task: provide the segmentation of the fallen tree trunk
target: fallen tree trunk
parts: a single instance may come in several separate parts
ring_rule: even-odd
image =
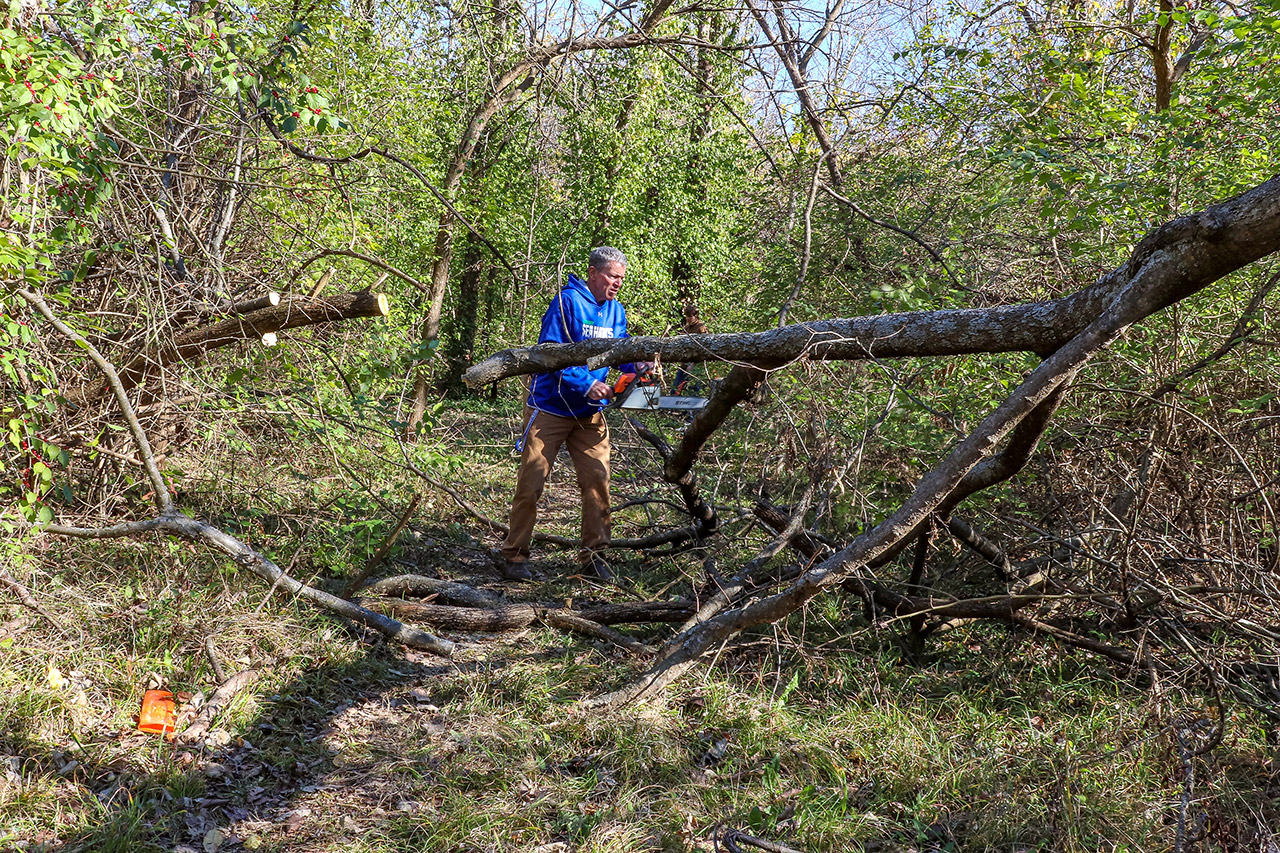
[[[1009,330],[1026,348],[1042,354],[1058,345],[994,410],[935,467],[920,480],[907,500],[884,520],[781,591],[738,606],[683,632],[666,645],[667,653],[638,681],[588,703],[595,706],[640,701],[671,684],[709,649],[754,626],[783,619],[829,588],[847,582],[866,588],[868,598],[881,598],[876,579],[858,573],[884,563],[911,541],[935,513],[945,516],[962,500],[977,491],[1008,479],[1024,465],[1067,387],[1089,360],[1131,325],[1204,288],[1216,280],[1280,248],[1280,177],[1263,185],[1199,213],[1175,219],[1147,235],[1126,262],[1082,294],[1109,297],[1100,310],[1081,313],[1079,308],[1058,318],[1062,327],[1052,333],[1043,327],[1033,339]],[[974,339],[956,327],[954,312],[928,312],[918,315],[899,315],[898,330],[901,341],[928,327],[951,339],[943,342],[953,347]],[[1040,596],[1000,596],[994,615],[1015,620],[1016,610]],[[1042,312],[1084,299],[1079,294],[1054,303],[1023,307],[1033,325]],[[962,619],[986,608],[960,607],[973,602],[955,602],[933,610]],[[807,345],[803,352],[820,358],[844,345],[826,340]],[[892,592],[896,612],[917,610],[920,602]],[[605,362],[626,356],[629,344],[624,342],[607,351]],[[921,343],[905,354],[937,354],[938,345]],[[1108,647],[1115,658],[1136,661],[1139,655]],[[858,345],[869,356],[875,348],[864,339]],[[1005,309],[993,309],[991,317],[1007,316]],[[1062,343],[1062,329],[1077,330]],[[1061,630],[1035,622],[1036,630]],[[950,314],[950,320],[939,325],[938,314]],[[995,450],[1008,437],[1010,442],[1002,453]],[[1003,343],[995,351],[1009,351]]]
[[[546,371],[584,363],[595,367],[657,356],[667,361],[692,362],[723,360],[737,362],[706,407],[696,415],[665,465],[664,479],[677,484],[688,477],[701,448],[739,403],[749,398],[771,370],[798,359],[857,360],[1027,351],[1043,355],[1054,352],[1098,317],[1145,263],[1154,258],[1166,275],[1148,313],[1154,313],[1280,248],[1280,180],[1279,176],[1235,198],[1158,227],[1139,243],[1128,262],[1109,272],[1088,288],[1054,301],[991,308],[926,311],[804,323],[758,333],[596,339],[570,344],[544,344],[501,351],[469,368],[463,379],[474,387],[509,376]]]
[[[1099,316],[1143,266],[1154,260],[1165,273],[1160,292],[1153,295],[1150,313],[1158,311],[1280,248],[1280,180],[1279,176],[1232,199],[1169,222],[1146,235],[1127,261],[1085,289],[1056,300],[1001,307],[914,312],[800,323],[765,332],[590,340],[571,344],[544,344],[501,351],[469,368],[463,378],[473,388],[510,376],[548,371],[581,364],[597,367],[659,356],[665,362],[730,361],[769,368],[799,359],[857,360],[1027,351],[1044,356],[1057,350]]]
[[[464,607],[394,600],[385,600],[376,602],[376,606],[401,618],[458,631],[498,633],[522,629],[534,623],[538,619],[539,608],[531,604],[513,603],[491,608]]]
[[[384,294],[359,291],[323,297],[288,296],[271,304],[270,294],[262,299],[266,306],[201,327],[176,334],[172,340],[138,354],[117,369],[122,386],[127,390],[137,387],[158,371],[174,363],[198,359],[208,352],[244,340],[262,340],[282,330],[346,320],[389,316],[389,302]],[[69,392],[66,397],[71,403],[80,404],[107,394],[109,390],[102,386],[85,384]]]
[[[366,587],[365,591],[381,595],[399,597],[410,595],[421,597],[434,596],[445,603],[474,608],[497,608],[503,606],[503,600],[499,597],[463,584],[414,574],[396,576],[379,580]]]
[[[539,611],[564,610],[578,617],[603,625],[679,622],[692,612],[692,604],[686,601],[625,602],[574,607],[557,604],[530,602],[508,602],[498,597],[466,585],[417,575],[404,575],[382,580],[370,585],[366,590],[388,596],[399,595],[436,596],[437,603],[402,602],[388,599],[379,602],[391,609],[441,627],[483,631],[505,631],[526,627],[538,617]]]

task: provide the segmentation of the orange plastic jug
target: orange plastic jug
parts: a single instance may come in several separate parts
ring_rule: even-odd
[[[175,731],[175,702],[172,692],[164,690],[149,690],[144,693],[141,709],[138,720],[138,730],[149,733],[163,735]]]

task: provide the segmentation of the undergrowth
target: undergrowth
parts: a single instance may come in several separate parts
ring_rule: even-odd
[[[1205,698],[1170,691],[1086,654],[995,626],[969,626],[930,640],[923,654],[901,641],[902,626],[868,624],[855,603],[829,597],[776,628],[747,635],[652,704],[604,714],[583,710],[577,700],[627,682],[640,665],[612,649],[543,629],[496,637],[470,636],[452,663],[392,648],[280,596],[191,545],[158,539],[93,543],[33,539],[17,555],[12,571],[56,618],[55,625],[5,599],[0,612],[0,849],[90,851],[255,850],[274,851],[710,851],[725,826],[804,850],[1157,851],[1171,848],[1184,792],[1193,818],[1203,814],[1201,850],[1260,850],[1279,821],[1270,748],[1258,720]],[[204,447],[186,466],[184,505],[229,527],[307,581],[333,590],[359,569],[416,490],[428,497],[387,571],[426,571],[526,597],[601,597],[605,591],[559,575],[568,558],[541,551],[541,584],[516,590],[498,583],[479,524],[397,465],[391,449],[328,444],[315,437],[285,445],[271,465],[239,459],[237,478],[221,481],[230,445]],[[206,694],[216,685],[215,663],[227,672],[253,668],[259,677],[218,723],[211,747],[186,750],[133,729],[141,694],[148,686]],[[515,471],[507,449],[512,417],[480,404],[447,422],[454,459],[435,463],[499,516]],[[645,563],[623,557],[620,567],[631,596],[683,594],[701,563],[689,556]],[[1218,748],[1192,759],[1193,784],[1173,733],[1176,720],[1222,713],[1225,736]],[[654,462],[618,435],[622,495],[642,498]],[[572,533],[576,522],[567,466],[559,466],[544,529]],[[621,524],[638,527],[658,521],[647,504],[624,512]]]

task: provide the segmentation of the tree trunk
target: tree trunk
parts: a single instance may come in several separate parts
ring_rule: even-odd
[[[462,375],[470,365],[474,357],[481,293],[481,285],[487,266],[484,262],[483,246],[470,234],[466,243],[461,278],[454,319],[449,342],[446,349],[447,372],[441,389],[452,396],[461,396],[467,391]]]
[[[1157,19],[1153,40],[1150,48],[1153,60],[1153,69],[1155,85],[1155,107],[1157,112],[1166,112],[1170,109],[1174,69],[1171,53],[1171,37],[1173,22],[1169,17],[1175,9],[1171,0],[1159,0],[1161,19]]]
[[[495,76],[486,97],[472,114],[456,147],[439,190],[444,199],[453,200],[465,169],[472,159],[491,120],[503,109],[511,104],[536,81],[538,76],[570,55],[591,50],[632,49],[650,44],[653,31],[666,16],[675,0],[657,0],[648,10],[634,31],[619,36],[570,38],[554,44],[533,46],[504,73]],[[452,237],[456,218],[447,205],[440,216],[437,232],[428,315],[423,326],[422,341],[432,350],[438,340],[440,323],[452,258]],[[405,433],[407,438],[414,434],[425,415],[429,386],[424,368],[420,366],[416,374],[411,410]]]

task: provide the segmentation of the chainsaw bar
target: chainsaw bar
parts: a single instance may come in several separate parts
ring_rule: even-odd
[[[707,398],[683,396],[663,396],[659,387],[655,385],[642,385],[634,383],[621,394],[616,400],[615,404],[619,409],[635,411],[697,411],[702,409],[709,403]]]

